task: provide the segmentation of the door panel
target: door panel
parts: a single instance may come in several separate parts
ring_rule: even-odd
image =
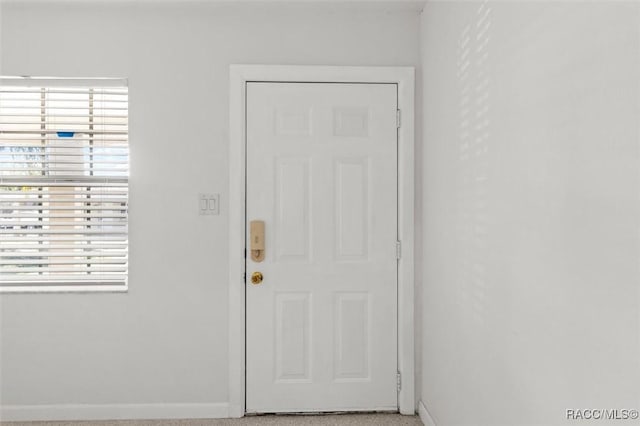
[[[309,204],[310,199],[309,160],[305,158],[276,158],[275,220],[273,224],[275,234],[276,262],[309,262],[310,237]]]
[[[345,382],[370,379],[369,359],[371,355],[370,299],[369,292],[360,292],[358,293],[335,293],[334,298],[334,352],[335,380]]]
[[[276,370],[275,374],[276,383],[297,382],[310,382],[310,332],[311,328],[310,319],[310,293],[280,292],[275,294],[276,333],[275,337],[276,347],[275,360]]]
[[[358,159],[339,159],[335,161],[334,168],[335,172],[334,185],[335,200],[334,204],[336,223],[335,221],[336,261],[366,261],[368,257],[368,238],[370,218],[369,199],[368,201],[369,163],[368,157]]]
[[[247,284],[247,412],[284,412],[397,409],[397,263],[395,249],[397,234],[397,141],[396,128],[397,86],[392,84],[260,83],[247,83],[247,239],[249,235],[249,220],[265,221],[265,259],[256,263],[247,255],[247,276],[258,270],[265,279],[259,285]]]

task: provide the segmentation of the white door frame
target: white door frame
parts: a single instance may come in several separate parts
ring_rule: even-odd
[[[401,125],[398,132],[398,229],[402,252],[398,267],[398,369],[402,379],[398,400],[400,414],[415,414],[414,327],[414,67],[361,67],[325,66],[239,65],[230,65],[230,154],[229,232],[229,417],[242,417],[245,413],[245,279],[245,177],[246,83],[254,81],[269,82],[380,83],[396,83],[398,88],[398,107],[401,111]]]

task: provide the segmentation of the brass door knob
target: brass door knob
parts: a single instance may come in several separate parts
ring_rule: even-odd
[[[263,274],[260,272],[253,272],[251,276],[251,280],[252,284],[256,285],[261,283],[263,280]]]

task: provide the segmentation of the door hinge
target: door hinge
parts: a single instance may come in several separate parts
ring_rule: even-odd
[[[396,122],[397,128],[400,128],[401,126],[401,110],[397,109],[396,114]]]
[[[396,243],[396,259],[400,259],[401,257],[401,243],[402,242],[398,241]]]
[[[401,373],[399,372],[397,372],[397,390],[400,391],[401,389],[401,383],[402,385],[401,377]]]

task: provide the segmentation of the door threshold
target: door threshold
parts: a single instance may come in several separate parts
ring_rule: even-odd
[[[390,409],[372,410],[366,409],[364,410],[331,411],[298,411],[276,412],[248,412],[244,415],[248,417],[269,416],[315,416],[338,415],[368,414],[395,414],[399,413],[399,409]]]

